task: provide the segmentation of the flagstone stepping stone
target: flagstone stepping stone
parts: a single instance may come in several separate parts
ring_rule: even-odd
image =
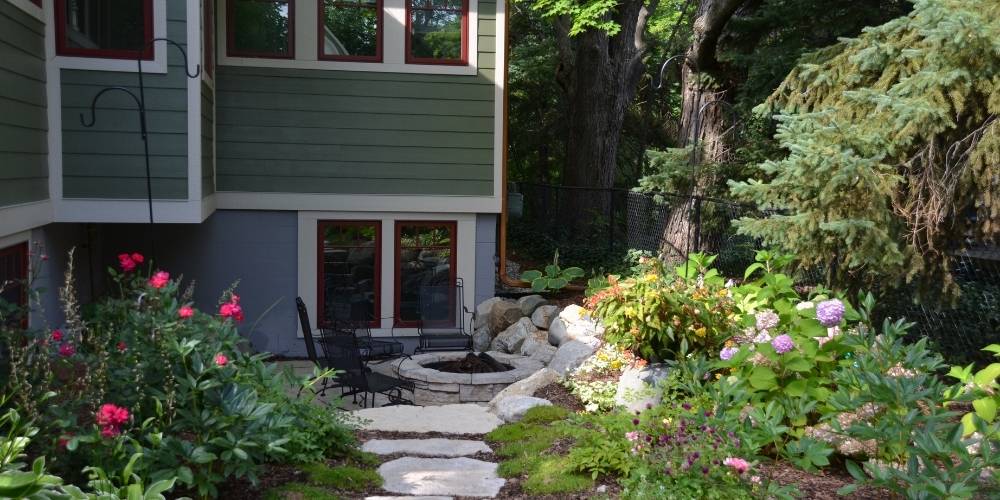
[[[465,457],[457,458],[427,458],[405,457],[382,464],[377,471],[383,479],[383,490],[393,493],[413,495],[447,495],[467,497],[495,497],[507,481],[497,476],[497,464]]]
[[[386,500],[399,499],[422,500],[454,500],[453,497],[447,496],[370,496],[365,498],[365,500]]]
[[[365,430],[395,432],[433,432],[449,434],[486,434],[503,423],[501,419],[489,412],[487,407],[474,404],[453,404],[437,406],[413,406],[401,405],[364,409],[351,412],[356,416],[367,421],[361,428]]]
[[[363,451],[382,455],[403,454],[430,457],[456,457],[472,455],[479,453],[492,453],[491,448],[481,441],[434,438],[426,439],[402,439],[396,440],[374,439],[365,442],[362,447]]]

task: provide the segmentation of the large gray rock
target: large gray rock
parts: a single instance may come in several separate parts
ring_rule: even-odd
[[[498,303],[506,301],[504,298],[498,297],[493,297],[485,300],[476,306],[476,316],[474,326],[476,330],[489,324],[494,306]]]
[[[538,348],[530,357],[531,359],[539,361],[546,364],[550,363],[555,355],[557,351],[557,347],[550,345],[543,345]]]
[[[541,305],[531,314],[531,320],[535,326],[541,329],[548,329],[555,318],[556,318],[560,311],[560,307],[553,305]]]
[[[493,305],[487,325],[492,332],[502,332],[510,326],[518,321],[522,316],[519,305],[515,301],[504,300]]]
[[[483,352],[489,350],[494,336],[493,334],[487,326],[486,326],[476,328],[476,329],[472,336],[473,348],[474,352]]]
[[[518,353],[523,356],[531,356],[540,349],[546,347],[551,347],[548,342],[547,337],[547,332],[540,330],[533,330],[520,346]]]
[[[495,411],[498,403],[503,399],[514,396],[531,396],[538,390],[553,383],[557,382],[559,378],[559,374],[548,368],[543,368],[526,378],[512,384],[496,395],[489,403],[490,408]]]
[[[491,449],[482,441],[455,439],[429,438],[427,439],[401,439],[397,440],[381,439],[373,439],[365,442],[362,447],[362,451],[382,455],[405,454],[415,456],[438,457],[454,457],[474,455],[478,453],[492,453]]]
[[[549,341],[551,345],[560,346],[569,341],[582,337],[601,337],[605,330],[597,321],[592,318],[587,310],[577,305],[570,305],[561,311],[558,316],[549,327]]]
[[[669,368],[662,364],[652,364],[639,368],[629,367],[625,369],[619,379],[615,397],[616,404],[625,407],[632,412],[645,410],[648,404],[654,406],[662,401],[662,388],[658,385],[669,376]]]
[[[458,458],[425,458],[405,457],[382,464],[377,471],[383,479],[382,489],[392,493],[411,495],[444,495],[466,497],[495,497],[506,482],[497,476],[497,464],[464,457]]]
[[[497,416],[506,422],[516,422],[522,419],[527,411],[538,406],[552,406],[551,402],[547,400],[530,396],[509,396],[498,401],[495,406]]]
[[[494,338],[490,345],[490,350],[513,354],[518,354],[524,341],[538,331],[532,323],[529,318],[520,318],[518,321],[510,326]]]
[[[440,406],[416,406],[402,405],[363,409],[350,412],[362,421],[361,428],[365,430],[389,432],[423,433],[434,432],[452,434],[487,434],[503,423],[484,406],[476,404],[452,404]]]
[[[537,308],[548,303],[541,295],[528,295],[518,299],[518,303],[523,316],[530,317]]]
[[[579,366],[594,354],[596,348],[586,343],[574,340],[571,340],[562,344],[556,352],[548,367],[557,373],[562,377]]]

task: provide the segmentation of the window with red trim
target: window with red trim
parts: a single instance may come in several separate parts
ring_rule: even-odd
[[[27,311],[28,243],[27,242],[0,249],[0,319],[2,323],[0,329],[4,327],[27,326]]]
[[[40,8],[42,8],[42,0],[32,0],[32,4],[33,3]]]
[[[469,5],[468,0],[406,0],[406,62],[421,64],[446,64],[463,65],[467,63],[468,31],[468,17]]]
[[[203,0],[203,35],[204,39],[203,44],[203,69],[210,78],[214,75],[214,54],[215,44],[214,40],[215,28],[215,0]]]
[[[228,0],[227,5],[227,52],[230,56],[243,57],[278,58],[294,58],[294,0]]]
[[[361,61],[378,62],[382,60],[383,0],[319,0],[319,58],[330,60]]]
[[[456,280],[456,223],[452,221],[441,222],[421,221],[397,221],[395,227],[395,305],[394,314],[396,326],[409,327],[418,326],[423,318],[420,305],[422,291],[430,287],[452,287]],[[448,318],[450,314],[444,313],[443,317]],[[447,302],[454,303],[454,299]]]
[[[327,327],[336,321],[366,322],[371,326],[378,326],[380,295],[380,265],[381,259],[380,242],[381,223],[377,221],[319,221],[318,226],[318,325]]]
[[[142,59],[151,60],[153,56],[153,47],[145,45],[153,38],[152,0],[55,0],[57,54],[63,55],[104,58],[134,59],[140,49],[144,50]]]

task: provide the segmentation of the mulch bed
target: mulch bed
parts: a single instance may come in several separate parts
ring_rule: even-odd
[[[584,404],[566,388],[562,384],[554,383],[543,387],[535,392],[533,396],[549,400],[553,405],[562,407],[574,412],[579,412],[584,410]]]
[[[258,486],[253,486],[247,478],[231,479],[218,487],[219,492],[218,499],[225,500],[262,500],[267,491],[293,482],[308,483],[308,474],[294,465],[280,464],[266,464],[258,479]],[[342,498],[361,498],[385,494],[379,487],[370,487],[361,491],[345,491],[319,486]],[[333,467],[347,464],[344,460],[335,461],[331,460],[326,464]],[[188,497],[197,498],[196,492],[189,492]],[[288,495],[294,500],[297,495]]]
[[[859,488],[855,493],[842,497],[836,494],[837,490],[853,482],[851,476],[845,472],[832,468],[813,473],[803,471],[785,462],[777,462],[775,463],[763,463],[758,466],[773,479],[784,485],[793,484],[797,486],[803,498],[812,499],[842,498],[860,500],[893,499],[898,497],[890,492],[868,487]]]

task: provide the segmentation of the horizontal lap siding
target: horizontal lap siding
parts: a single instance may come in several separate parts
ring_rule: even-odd
[[[0,3],[0,207],[10,206],[48,199],[46,88],[44,36],[44,24],[5,1]]]
[[[131,73],[63,69],[61,73],[63,146],[63,197],[71,198],[145,199],[146,195],[145,166],[138,114],[131,98],[119,92],[106,93],[97,104],[95,125],[91,128],[82,127],[80,114],[89,115],[92,98],[105,86],[124,86],[138,94],[137,74]],[[168,74],[144,74],[144,82],[153,198],[162,199],[184,199],[188,198],[187,171],[187,81],[184,73],[183,60],[175,47],[168,47]],[[167,36],[186,47],[185,1],[168,1],[167,6]]]
[[[214,183],[215,170],[213,148],[215,137],[214,104],[214,91],[209,85],[202,83],[202,92],[201,112],[202,116],[201,125],[201,131],[202,139],[201,143],[202,153],[202,197],[205,197],[215,192],[215,181]]]
[[[493,190],[495,3],[481,3],[479,15],[479,74],[474,76],[411,74],[221,66],[217,70],[216,114],[217,122],[217,190],[222,191],[309,193],[442,195],[492,196]]]

